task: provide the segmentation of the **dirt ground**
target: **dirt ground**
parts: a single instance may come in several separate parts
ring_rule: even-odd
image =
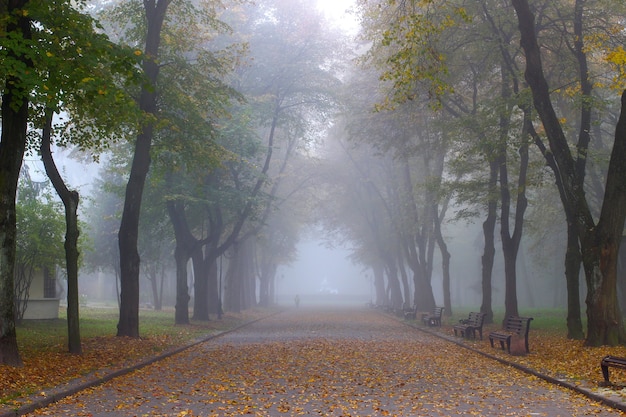
[[[443,416],[466,415],[492,416],[614,416],[623,414],[574,392],[545,382],[444,340],[410,327],[376,311],[365,309],[328,310],[299,308],[292,309],[198,345],[129,374],[71,396],[28,415],[81,416],[280,416],[303,415],[334,416]]]

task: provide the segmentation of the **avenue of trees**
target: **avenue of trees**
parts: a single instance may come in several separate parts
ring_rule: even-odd
[[[78,299],[80,271],[105,274],[119,305],[118,336],[139,337],[139,305],[146,301],[159,310],[167,301],[175,306],[173,321],[178,325],[273,302],[279,267],[294,261],[299,238],[308,227],[324,228],[329,240],[354,247],[352,258],[372,279],[376,303],[397,310],[413,306],[424,312],[443,304],[449,315],[458,304],[453,288],[477,288],[487,320],[494,321],[495,264],[502,263],[504,315],[519,314],[520,260],[535,247],[537,260],[550,249],[560,267],[541,270],[545,288],[565,288],[568,336],[592,346],[625,343],[617,266],[626,213],[626,114],[622,112],[626,62],[623,2],[615,0],[357,0],[354,11],[362,26],[356,39],[349,39],[306,0],[265,0],[252,3],[184,0],[79,1],[9,0],[0,3],[4,36],[0,41],[2,92],[0,158],[0,364],[21,366],[15,325],[27,287],[26,269],[55,262],[67,275],[68,351],[81,354]],[[98,162],[99,172],[91,196],[81,198],[54,163],[54,150],[65,147],[74,151],[85,163]],[[452,267],[461,224],[481,224],[479,275],[469,277]],[[48,194],[18,184],[25,154],[40,159],[51,184]],[[57,242],[47,259],[28,258],[29,248],[41,239]],[[37,234],[43,210],[50,210],[48,228]],[[54,190],[61,205],[45,198]]]
[[[408,188],[418,200],[402,205],[416,220],[420,209],[422,222],[394,226],[401,242],[410,241],[405,264],[411,266],[416,288],[415,302],[424,310],[433,306],[431,298],[417,295],[417,288],[423,291],[423,274],[430,283],[432,244],[434,239],[447,260],[445,240],[436,235],[451,200],[469,209],[482,206],[484,240],[481,311],[492,317],[491,285],[495,248],[495,232],[499,229],[505,279],[505,315],[517,314],[517,258],[525,224],[525,212],[530,204],[540,204],[532,195],[552,181],[561,200],[563,225],[567,229],[565,274],[568,296],[568,334],[574,338],[583,338],[578,277],[582,266],[586,280],[587,345],[624,343],[624,334],[617,294],[617,258],[626,212],[624,204],[623,129],[618,97],[621,90],[624,36],[621,3],[598,1],[484,1],[470,2],[457,1],[359,2],[363,17],[364,37],[372,42],[364,63],[379,69],[380,93],[376,103],[380,117],[392,118],[406,113],[405,124],[393,122],[394,129],[385,129],[385,138],[362,137],[357,130],[355,140],[369,142],[369,146],[380,147],[380,141],[397,153],[396,160],[425,159],[404,172],[404,181],[419,180],[421,185]],[[411,251],[426,255],[416,268],[412,268]],[[436,150],[443,152],[444,169],[437,172]],[[387,210],[393,222],[400,220],[391,207]],[[444,276],[445,300],[449,287]]]

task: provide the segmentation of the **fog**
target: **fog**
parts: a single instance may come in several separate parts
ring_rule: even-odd
[[[299,295],[302,305],[313,304],[365,304],[371,300],[371,290],[368,273],[360,266],[353,264],[349,258],[351,252],[348,248],[340,247],[329,248],[319,236],[301,241],[297,246],[298,259],[290,265],[279,267],[276,277],[276,302],[281,305],[289,305],[294,303],[294,296]]]

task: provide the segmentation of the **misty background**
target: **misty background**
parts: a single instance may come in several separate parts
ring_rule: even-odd
[[[140,299],[142,307],[166,306],[175,306],[177,293],[175,252],[181,242],[174,233],[166,204],[175,201],[197,244],[206,245],[202,275],[215,279],[220,302],[228,299],[235,310],[266,301],[291,306],[297,294],[304,305],[326,303],[390,305],[399,308],[417,304],[419,295],[431,291],[435,305],[442,305],[446,296],[442,242],[449,253],[449,294],[452,305],[477,308],[483,300],[484,223],[493,191],[489,189],[490,151],[500,148],[497,116],[503,105],[495,99],[500,85],[486,75],[500,70],[491,45],[476,43],[468,53],[448,56],[450,71],[437,90],[412,79],[408,99],[394,98],[382,63],[393,61],[377,36],[385,21],[372,18],[366,2],[320,0],[317,4],[276,0],[222,10],[219,15],[234,30],[212,35],[210,53],[235,45],[246,44],[227,62],[230,72],[215,74],[191,66],[200,61],[203,45],[167,44],[167,58],[187,62],[161,79],[166,86],[187,86],[179,74],[201,73],[195,84],[213,76],[225,84],[215,108],[188,110],[184,95],[195,88],[206,95],[189,101],[203,102],[210,95],[196,85],[173,92],[164,88],[162,106],[172,126],[165,126],[156,141],[142,218]],[[85,303],[116,305],[119,301],[119,261],[115,255],[124,188],[128,178],[133,134],[128,138],[118,138],[93,161],[91,151],[55,147],[54,156],[67,183],[81,194],[79,213],[85,238],[79,284]],[[529,208],[524,213],[525,227],[515,262],[517,299],[524,308],[568,306],[564,272],[566,228],[554,180],[538,150],[530,150],[529,176],[521,184],[509,183],[513,196],[528,192]],[[598,212],[608,157],[609,129],[618,113],[607,86],[600,94],[607,102],[595,121],[599,143],[594,149],[587,183]],[[503,306],[505,298],[505,263],[501,237],[502,225],[513,221],[518,209],[514,203],[508,220],[499,209],[496,214],[494,263],[490,272],[494,306]],[[510,104],[510,130],[501,151],[513,179],[522,171],[519,154],[522,116],[518,104]],[[132,23],[119,20],[118,2],[92,2],[111,37],[131,42],[133,33],[122,34]],[[184,263],[188,292],[193,305],[202,263],[190,258]],[[29,155],[24,165],[34,183],[47,181],[39,158]],[[458,29],[449,38],[462,39],[475,28],[458,15]],[[434,90],[450,95],[440,108],[430,107]],[[565,99],[560,111],[574,120],[575,106]],[[225,250],[216,250],[239,226],[241,230]],[[514,13],[497,15],[508,29]],[[221,221],[221,229],[210,249],[209,236]],[[510,49],[517,49],[517,38],[511,34]],[[585,283],[581,282],[580,300],[584,299]],[[453,94],[444,85],[457,86]],[[548,64],[559,69],[558,59]],[[480,9],[470,11],[481,17]]]

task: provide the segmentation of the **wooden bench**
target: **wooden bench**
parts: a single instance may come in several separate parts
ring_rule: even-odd
[[[608,355],[604,357],[601,361],[601,368],[604,379],[606,383],[610,383],[609,376],[609,367],[614,367],[619,368],[626,369],[626,358]]]
[[[489,334],[489,338],[491,346],[494,347],[494,340],[498,340],[503,351],[505,348],[505,343],[507,352],[510,353],[511,339],[513,335],[516,335],[524,338],[526,353],[529,353],[529,345],[528,338],[530,326],[530,322],[533,318],[528,317],[508,316],[504,322],[502,330],[498,331],[494,331]]]
[[[458,331],[462,337],[476,339],[476,331],[478,331],[481,341],[483,337],[482,331],[485,313],[475,312],[470,312],[468,318],[460,320],[459,324],[453,326],[455,337]]]
[[[446,309],[443,307],[435,307],[432,313],[426,313],[422,315],[422,321],[428,326],[441,326],[441,321],[444,309]]]

